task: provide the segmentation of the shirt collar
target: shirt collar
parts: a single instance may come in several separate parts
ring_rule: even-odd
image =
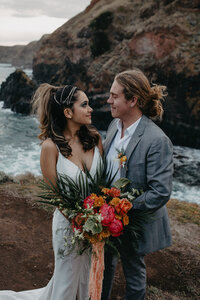
[[[132,136],[135,130],[141,119],[141,116],[139,119],[132,124],[127,128],[126,127],[125,132],[124,134],[130,136]],[[122,121],[119,119],[118,118],[117,124],[117,128],[119,133],[121,134],[122,128]]]

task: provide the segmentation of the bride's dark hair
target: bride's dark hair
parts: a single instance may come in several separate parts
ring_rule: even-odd
[[[64,129],[66,125],[66,118],[64,114],[64,109],[68,107],[73,110],[73,104],[77,101],[78,95],[81,90],[78,88],[70,85],[62,87],[58,87],[45,83],[39,86],[34,95],[32,101],[32,112],[38,114],[40,122],[40,128],[41,132],[38,137],[40,139],[43,141],[49,138],[57,145],[60,151],[66,158],[72,155],[72,150],[68,142],[63,134]],[[98,144],[99,139],[99,135],[95,129],[90,126],[86,125],[82,125],[77,133],[84,150],[85,151],[92,149],[96,145]]]

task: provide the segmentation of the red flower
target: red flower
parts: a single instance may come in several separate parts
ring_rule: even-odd
[[[76,220],[76,216],[73,220],[72,218],[72,228],[74,232],[76,230],[74,229],[81,231],[82,231],[82,225],[77,223]]]
[[[112,187],[107,193],[108,195],[112,197],[116,197],[120,196],[120,190],[116,188]]]
[[[116,237],[121,235],[122,234],[123,226],[122,222],[119,220],[115,218],[114,219],[111,224],[110,224],[108,228],[111,233],[112,236]]]
[[[85,198],[84,201],[83,207],[86,209],[88,209],[88,207],[91,208],[92,207],[94,203],[94,199],[89,196]]]
[[[113,220],[115,216],[114,212],[114,208],[108,205],[109,204],[105,204],[100,208],[100,212],[103,218],[103,220],[101,222],[103,226],[109,226],[110,224]]]

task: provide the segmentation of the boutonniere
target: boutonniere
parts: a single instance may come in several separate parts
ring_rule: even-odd
[[[119,160],[120,166],[121,167],[125,168],[124,167],[126,166],[127,158],[125,154],[125,152],[123,148],[121,149],[122,150],[116,149],[118,154],[117,155],[117,159]]]

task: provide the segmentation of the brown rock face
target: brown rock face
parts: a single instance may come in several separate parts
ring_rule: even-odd
[[[176,41],[173,35],[166,33],[163,32],[156,34],[153,32],[147,32],[149,33],[145,33],[133,38],[130,43],[130,47],[135,53],[139,55],[152,54],[156,57],[155,58],[159,59],[163,58],[171,53],[176,47]]]
[[[125,0],[97,0],[91,2],[85,11],[70,20],[49,36],[42,44],[33,61],[33,71],[35,79],[39,82],[48,82],[56,85],[69,84],[76,84],[86,91],[92,100],[92,104],[102,117],[105,113],[98,110],[106,111],[106,98],[115,74],[126,69],[137,67],[143,70],[151,81],[168,86],[168,95],[165,105],[165,114],[164,119],[160,126],[165,130],[175,144],[187,145],[194,147],[200,147],[200,121],[199,74],[200,66],[198,54],[199,50],[199,8],[198,1],[163,0],[159,1]],[[111,118],[109,116],[103,128],[106,128]],[[98,128],[98,121],[95,122]]]

